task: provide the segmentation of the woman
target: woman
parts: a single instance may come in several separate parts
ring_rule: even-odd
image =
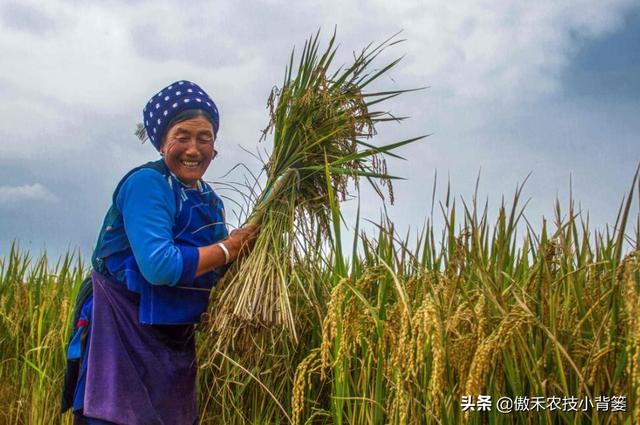
[[[92,293],[82,304],[77,330],[69,347],[68,358],[79,363],[78,374],[73,376],[73,390],[65,389],[67,399],[62,408],[72,407],[78,424],[193,424],[197,419],[195,385],[196,373],[194,327],[207,307],[210,290],[224,272],[226,265],[252,246],[258,229],[250,224],[227,234],[222,201],[201,178],[217,153],[214,147],[219,126],[219,115],[215,102],[197,85],[188,81],[178,81],[166,87],[152,97],[143,110],[144,124],[147,136],[163,158],[133,169],[125,175],[116,188],[93,254]]]

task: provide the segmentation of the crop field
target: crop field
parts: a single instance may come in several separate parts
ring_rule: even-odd
[[[198,345],[201,424],[579,424],[634,424],[640,419],[637,401],[640,389],[640,260],[637,235],[627,231],[638,219],[629,216],[634,188],[621,207],[613,231],[592,231],[571,205],[565,213],[556,205],[555,218],[536,230],[528,226],[522,235],[515,231],[526,218],[519,206],[519,191],[511,204],[499,206],[497,221],[488,223],[486,207],[481,212],[475,204],[459,206],[448,200],[441,206],[447,225],[439,235],[429,223],[411,247],[388,220],[380,223],[374,235],[357,231],[351,253],[342,252],[340,226],[334,226],[323,249],[310,249],[296,261],[289,287],[297,334],[296,342],[274,338],[273,346],[217,348],[207,319],[201,326]],[[87,270],[85,262],[71,253],[55,262],[45,256],[33,258],[15,246],[0,264],[0,424],[35,424],[71,423],[71,416],[59,414],[60,392],[74,296]],[[514,401],[510,413],[496,403],[500,398]],[[209,315],[215,314],[215,295]]]
[[[572,198],[565,207],[557,201],[539,227],[531,224],[524,211],[521,185],[510,200],[494,206],[461,201],[448,190],[445,200],[431,200],[443,225],[435,225],[433,212],[417,235],[400,235],[392,221],[384,216],[369,232],[362,231],[360,211],[345,234],[340,201],[357,198],[362,182],[393,202],[392,175],[387,172],[386,157],[399,158],[396,149],[424,138],[417,137],[381,146],[371,143],[377,123],[402,120],[378,105],[409,90],[370,88],[369,84],[392,68],[400,59],[378,67],[371,65],[381,51],[398,43],[393,37],[378,45],[368,45],[350,64],[329,73],[336,52],[335,33],[326,50],[320,49],[317,35],[306,42],[297,61],[293,52],[282,83],[268,99],[270,122],[263,134],[273,135],[273,150],[263,164],[265,187],[250,194],[243,218],[261,227],[252,252],[234,263],[212,292],[209,308],[197,328],[199,423],[232,425],[535,424],[640,424],[640,212],[636,213],[639,186],[637,172],[613,222],[603,229],[591,229],[588,216],[575,208]],[[67,342],[72,332],[72,313],[79,286],[89,271],[87,260],[71,252],[59,259],[31,255],[16,244],[0,261],[0,425],[72,424],[72,415],[59,412]],[[145,139],[144,125],[139,125],[138,137]]]

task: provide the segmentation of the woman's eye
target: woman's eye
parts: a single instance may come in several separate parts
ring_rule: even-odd
[[[179,143],[188,143],[190,139],[185,137],[181,137],[176,139]]]
[[[199,138],[198,141],[199,143],[204,144],[211,144],[213,140],[214,139],[208,138]]]

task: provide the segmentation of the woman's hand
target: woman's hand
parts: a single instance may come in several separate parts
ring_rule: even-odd
[[[240,228],[233,230],[225,241],[223,241],[229,252],[231,261],[235,260],[238,256],[247,254],[252,250],[259,233],[259,226],[254,224],[248,224]]]
[[[236,229],[231,232],[228,238],[221,242],[198,248],[199,254],[199,259],[196,272],[196,276],[200,276],[215,269],[235,260],[240,256],[248,254],[253,247],[257,238],[259,231],[259,225],[248,224],[240,228]],[[222,247],[218,245],[222,243],[228,252],[228,258]]]

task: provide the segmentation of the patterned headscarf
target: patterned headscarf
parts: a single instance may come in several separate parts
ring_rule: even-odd
[[[163,138],[172,119],[182,112],[189,109],[201,109],[207,112],[211,117],[214,132],[216,136],[219,129],[219,112],[214,102],[204,90],[194,83],[186,80],[181,80],[173,83],[164,88],[151,98],[143,110],[144,127],[149,138],[156,149],[160,150]]]

